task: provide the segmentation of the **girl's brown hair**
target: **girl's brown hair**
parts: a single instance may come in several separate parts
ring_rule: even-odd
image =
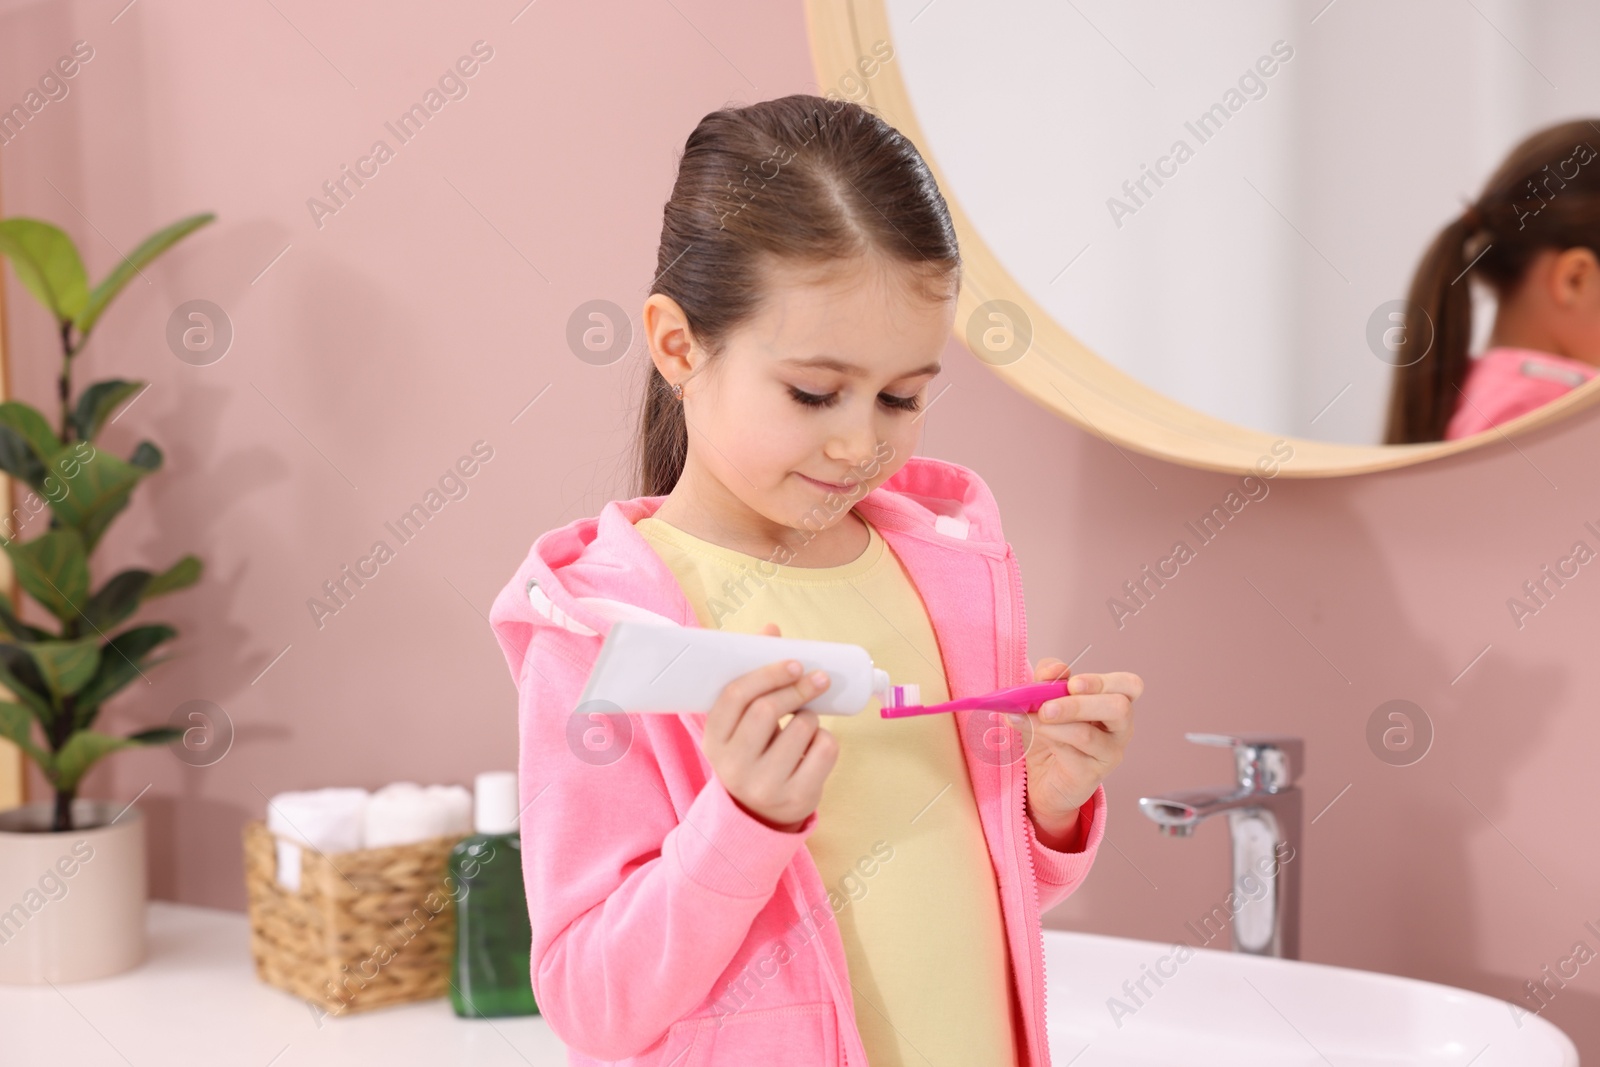
[[[1431,324],[1431,345],[1417,361],[1395,369],[1384,443],[1397,444],[1443,440],[1468,372],[1473,307],[1465,277],[1479,277],[1502,300],[1514,293],[1536,255],[1546,249],[1590,248],[1600,255],[1600,169],[1593,144],[1600,143],[1600,124],[1584,119],[1558,124],[1534,133],[1515,147],[1487,183],[1478,200],[1439,233],[1425,253],[1413,278],[1405,313],[1406,337],[1426,338]]]
[[[774,260],[816,267],[873,254],[913,269],[910,276],[931,301],[950,298],[960,281],[958,242],[946,203],[917,147],[875,113],[850,101],[798,94],[707,113],[687,139],[670,199],[666,203],[655,279],[649,292],[668,295],[681,306],[694,339],[712,359],[721,352],[730,333],[760,310],[767,267]],[[683,408],[658,370],[649,361],[638,438],[638,490],[641,495],[666,495],[683,472],[688,440]]]

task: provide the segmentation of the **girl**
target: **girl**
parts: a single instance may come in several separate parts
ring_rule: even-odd
[[[989,488],[967,467],[911,454],[953,324],[960,263],[948,209],[916,148],[857,104],[798,95],[708,114],[688,139],[665,213],[656,278],[641,315],[651,359],[642,412],[639,495],[541,536],[493,606],[490,620],[520,691],[523,856],[532,927],[532,985],[541,1010],[576,1064],[756,1065],[1048,1064],[1040,915],[1083,882],[1105,830],[1104,776],[1122,760],[1142,680],[1126,672],[1073,675],[1072,693],[1027,717],[974,712],[883,720],[875,701],[853,718],[796,711],[827,685],[780,661],[731,682],[707,714],[645,715],[574,706],[611,622],[629,619],[858,643],[899,683],[919,683],[924,704],[1068,674],[1055,657],[1029,667],[1020,575]]]
[[[1436,237],[1416,270],[1407,305],[1405,337],[1433,337],[1422,357],[1396,370],[1384,443],[1394,444],[1455,439],[1483,432],[1540,407],[1592,379],[1600,369],[1600,167],[1596,160],[1600,129],[1594,120],[1575,120],[1540,130],[1517,146],[1490,179],[1480,197]],[[1486,352],[1470,362],[1466,352],[1472,335],[1472,307],[1467,278],[1482,279],[1496,295],[1497,310]]]

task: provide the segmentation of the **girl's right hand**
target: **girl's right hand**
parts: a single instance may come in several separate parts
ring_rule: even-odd
[[[784,660],[756,669],[732,681],[723,689],[707,716],[702,747],[723,787],[748,814],[774,829],[793,833],[818,806],[825,780],[836,762],[839,744],[831,732],[821,728],[816,711],[796,709],[825,690],[829,682],[825,673],[801,677],[789,667],[797,661]],[[778,637],[777,624],[767,623],[761,632]],[[791,721],[780,729],[779,718],[793,713]]]

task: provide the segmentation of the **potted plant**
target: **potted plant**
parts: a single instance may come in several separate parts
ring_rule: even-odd
[[[185,218],[151,235],[91,290],[76,246],[67,234],[47,222],[22,217],[0,220],[0,252],[10,260],[21,282],[55,318],[62,351],[57,426],[27,403],[0,402],[0,469],[44,497],[51,514],[48,530],[23,542],[9,523],[0,523],[0,542],[21,586],[59,625],[49,630],[23,622],[15,604],[0,590],[0,681],[11,697],[0,701],[0,735],[18,745],[51,784],[55,798],[0,813],[0,983],[74,982],[135,967],[144,957],[145,847],[142,815],[132,807],[77,798],[80,782],[99,758],[123,748],[171,743],[184,732],[164,725],[120,737],[94,728],[106,701],[166,657],[152,658],[153,649],[177,636],[173,627],[153,622],[112,632],[149,599],[193,585],[202,573],[200,559],[189,554],[161,572],[129,568],[92,587],[89,557],[140,481],[161,468],[162,452],[143,440],[126,460],[95,446],[95,440],[117,409],[144,388],[145,382],[117,379],[94,382],[74,397],[71,366],[111,301],[137,273],[186,235],[215,218],[209,213]]]

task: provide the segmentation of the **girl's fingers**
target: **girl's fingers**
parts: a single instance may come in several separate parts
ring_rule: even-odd
[[[1143,681],[1138,675],[1128,672],[1111,672],[1100,674],[1082,674],[1074,675],[1072,681],[1072,695],[1088,695],[1106,693],[1119,693],[1127,697],[1131,701],[1137,700],[1143,693],[1144,687]]]
[[[794,683],[797,676],[788,669],[788,661],[777,661],[739,677],[724,687],[707,716],[706,733],[724,743],[736,736],[740,727],[749,716],[744,713],[750,704],[763,694]]]
[[[1081,674],[1073,677],[1074,689],[1082,688],[1073,695],[1052,702],[1064,715],[1059,722],[1090,721],[1102,723],[1104,730],[1125,743],[1132,730],[1132,705],[1143,693],[1143,681],[1138,675],[1127,672],[1111,672],[1103,674]]]
[[[752,760],[759,758],[767,749],[779,728],[779,720],[784,716],[794,712],[827,687],[827,681],[825,673],[820,683],[809,674],[796,679],[785,674],[784,679],[793,683],[779,686],[757,696],[749,703],[735,728],[730,742],[732,746],[746,751]]]
[[[790,779],[792,786],[803,791],[807,795],[821,791],[823,783],[835,765],[839,752],[837,740],[829,731],[819,728],[812,738],[809,746]]]
[[[758,765],[764,768],[764,773],[771,773],[780,781],[787,781],[795,772],[796,768],[806,753],[815,736],[821,729],[818,713],[808,710],[801,710],[794,713],[789,722],[783,726],[757,761]]]
[[[739,723],[739,717],[756,697],[796,678],[787,669],[787,661],[770,664],[771,675],[763,675],[764,681],[752,681],[731,695],[725,687],[706,716],[706,734],[725,744]],[[762,622],[762,637],[782,637],[775,622]]]
[[[1121,694],[1097,694],[1088,696],[1063,697],[1048,702],[1040,711],[1040,724],[1044,726],[1076,722],[1101,723],[1105,732],[1114,737],[1121,738],[1131,731],[1133,710],[1130,701]],[[1047,707],[1061,716],[1055,719],[1045,718],[1043,714]]]
[[[1062,724],[1042,724],[1036,732],[1036,736],[1041,735],[1050,744],[1069,748],[1078,754],[1110,769],[1120,762],[1120,748],[1108,733],[1096,728],[1093,723],[1081,722],[1071,722]]]
[[[1057,681],[1070,675],[1068,664],[1054,657],[1040,660],[1035,668],[1035,680],[1040,682]]]

